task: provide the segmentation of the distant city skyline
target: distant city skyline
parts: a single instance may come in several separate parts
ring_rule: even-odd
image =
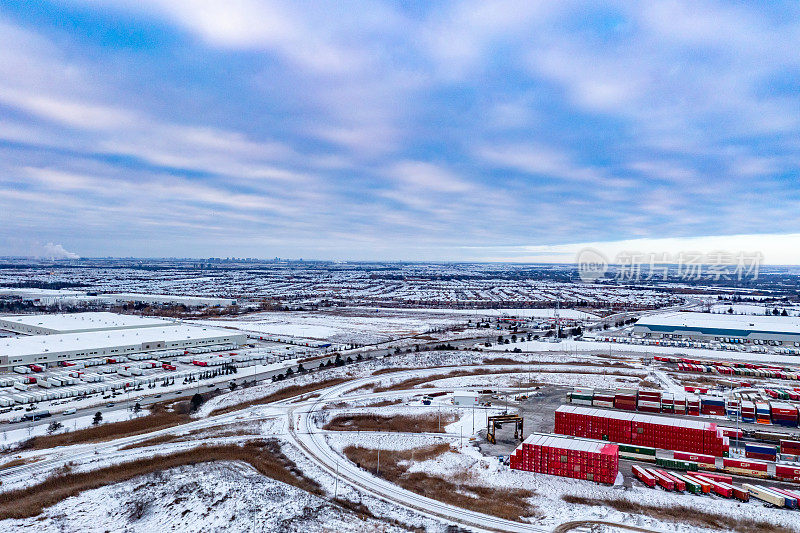
[[[48,257],[278,257],[343,260],[572,262],[583,247],[596,248],[604,253],[761,252],[766,264],[800,264],[800,7],[796,3],[740,4],[717,2],[602,3],[544,2],[294,2],[182,0],[0,2],[0,241],[0,255]]]

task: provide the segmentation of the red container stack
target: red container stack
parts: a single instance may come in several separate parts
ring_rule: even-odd
[[[787,481],[800,482],[800,467],[790,466],[777,464],[776,467],[776,478]]]
[[[772,423],[774,424],[791,427],[797,427],[798,423],[798,413],[797,408],[795,405],[784,402],[771,402],[770,404]]]
[[[641,389],[638,392],[638,396],[637,401],[638,411],[659,413],[661,409],[661,391]]]
[[[800,441],[782,439],[780,442],[780,453],[783,455],[789,455],[800,456]]]
[[[715,468],[716,462],[715,456],[709,455],[685,452],[675,451],[673,455],[673,459],[693,462],[697,462],[698,464],[707,468]]]
[[[728,451],[726,441],[713,423],[700,421],[678,419],[633,413],[621,413],[571,405],[563,405],[555,411],[555,433],[643,446],[697,453],[716,456],[722,456],[724,452]]]
[[[618,471],[618,447],[612,444],[545,434],[532,434],[517,448],[510,458],[510,468],[522,470],[610,484],[614,484]]]
[[[616,392],[614,402],[614,407],[617,409],[632,411],[636,411],[637,405],[637,389],[618,389]]]
[[[736,474],[740,474],[763,477],[767,477],[768,473],[768,463],[759,461],[749,460],[740,460],[727,458],[723,458],[723,467],[725,471]]]

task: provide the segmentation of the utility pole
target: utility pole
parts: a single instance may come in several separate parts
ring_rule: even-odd
[[[378,448],[377,457],[377,475],[380,476],[380,448]]]
[[[334,499],[337,499],[338,495],[338,470],[338,459],[336,462],[336,468],[335,487],[335,492]]]

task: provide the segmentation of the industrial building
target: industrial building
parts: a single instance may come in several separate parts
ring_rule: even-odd
[[[185,349],[195,347],[218,345],[237,345],[246,343],[246,334],[223,329],[179,325],[166,327],[153,327],[32,336],[0,339],[0,370],[10,370],[13,366],[36,364],[45,364],[52,365],[60,362],[90,358],[122,356],[130,354],[169,349]]]
[[[9,331],[26,335],[45,335],[142,328],[153,327],[164,327],[176,324],[174,320],[118,314],[107,312],[85,312],[83,313],[61,314],[48,314],[0,316],[0,330]]]
[[[800,317],[718,314],[691,312],[677,312],[641,317],[633,327],[634,335],[646,338],[728,343],[761,344],[792,346],[800,346]]]

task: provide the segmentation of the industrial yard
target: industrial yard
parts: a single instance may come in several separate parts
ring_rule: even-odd
[[[7,529],[23,528],[34,518],[43,530],[93,528],[72,515],[75,509],[109,508],[109,522],[143,529],[164,517],[181,530],[198,530],[188,516],[206,514],[222,527],[244,513],[261,528],[291,520],[305,531],[332,524],[344,532],[376,527],[443,531],[453,522],[468,530],[547,531],[594,525],[601,528],[692,531],[796,531],[800,485],[799,368],[777,342],[765,353],[750,350],[757,343],[742,341],[743,350],[725,350],[725,340],[659,339],[659,344],[644,342],[628,312],[604,322],[603,313],[551,308],[459,309],[328,307],[315,310],[264,310],[257,307],[234,316],[178,318],[104,310],[0,316],[4,332],[0,352],[9,362],[0,374],[1,464],[0,514]],[[282,483],[322,519],[303,518],[275,492]],[[39,504],[46,478],[54,476],[74,495]],[[204,490],[169,507],[151,500],[155,494],[182,494],[194,482]],[[283,466],[261,463],[259,445],[279,452]],[[254,494],[269,494],[269,511],[261,512]],[[684,305],[693,310],[705,305],[695,294]],[[132,497],[147,484],[150,501]],[[196,453],[206,454],[200,465],[190,466]],[[658,317],[659,310],[641,310],[644,317]],[[237,297],[237,305],[246,308],[251,300]],[[223,502],[237,497],[235,507]]]

